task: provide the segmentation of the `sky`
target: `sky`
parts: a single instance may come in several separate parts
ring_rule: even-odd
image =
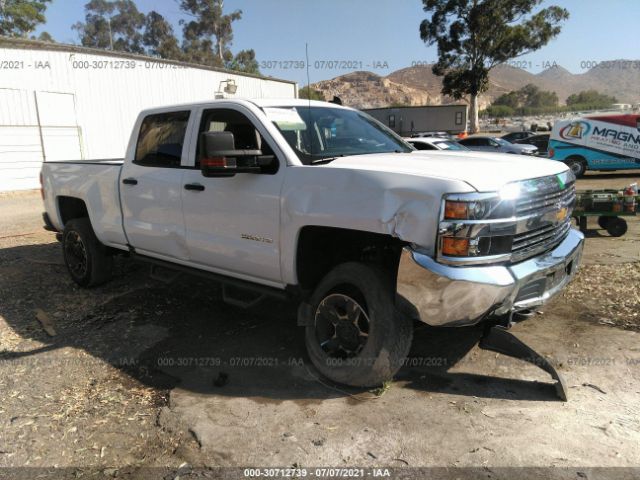
[[[225,0],[225,13],[239,8],[243,13],[242,19],[234,24],[234,38],[231,51],[254,48],[263,74],[295,81],[302,85],[307,85],[307,72],[300,62],[305,60],[305,44],[308,44],[311,83],[358,70],[367,70],[383,76],[396,70],[425,62],[432,63],[437,59],[436,47],[424,45],[419,36],[419,24],[426,16],[419,0]],[[640,59],[640,41],[637,36],[640,0],[545,0],[541,6],[556,5],[566,8],[571,14],[560,35],[541,50],[515,60],[515,65],[536,74],[549,66],[559,65],[574,73],[582,73],[598,62],[617,59]],[[46,12],[47,20],[36,32],[47,31],[60,43],[79,43],[77,34],[70,26],[84,19],[84,6],[87,0],[53,0]],[[177,0],[135,0],[139,10],[145,13],[155,9],[172,23],[177,34],[181,31],[179,21],[182,17]]]

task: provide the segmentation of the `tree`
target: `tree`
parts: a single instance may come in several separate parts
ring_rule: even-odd
[[[161,14],[155,11],[151,11],[146,15],[142,43],[147,49],[147,53],[151,55],[166,59],[178,60],[182,59],[182,52],[172,27]]]
[[[113,48],[112,33],[110,22],[110,18],[113,13],[114,7],[113,3],[107,0],[91,0],[85,6],[85,23],[78,22],[72,26],[72,29],[77,31],[82,45],[87,47],[100,48],[104,49]]]
[[[114,50],[122,51],[141,54],[145,53],[142,41],[143,36],[141,31],[144,27],[145,21],[145,15],[138,11],[136,4],[131,0],[119,0],[115,2],[116,13],[111,19],[111,27],[114,34]]]
[[[184,52],[192,61],[220,67],[234,60],[229,48],[233,39],[232,25],[234,21],[240,20],[242,16],[242,10],[236,10],[229,14],[223,14],[224,0],[181,0],[180,7],[186,14],[194,18],[191,22],[182,21],[184,42],[183,47]]]
[[[316,100],[325,101],[325,98],[322,92],[311,88],[310,86],[305,86],[299,90],[299,98],[304,99]]]
[[[184,60],[189,62],[204,65],[217,66],[221,67],[222,65],[213,52],[213,41],[207,37],[203,38],[201,25],[198,22],[192,21],[185,24],[183,30],[183,39],[182,48]]]
[[[541,90],[536,87],[536,90],[527,96],[526,103],[527,107],[537,108],[556,107],[558,104],[558,95],[554,92]]]
[[[536,86],[532,84],[528,84],[517,90],[502,95],[495,100],[492,105],[497,106],[507,106],[513,109],[521,107],[536,108],[555,107],[558,103],[558,98],[555,92],[541,90]]]
[[[45,22],[45,12],[48,4],[52,0],[0,0],[0,36],[15,37],[26,37],[35,30],[36,26]]]
[[[239,52],[235,56],[231,61],[227,63],[226,67],[232,70],[235,70],[240,72],[253,74],[258,75],[260,74],[259,65],[256,59],[255,52],[252,48],[249,50],[243,50]]]
[[[30,37],[34,40],[42,41],[44,42],[55,43],[55,41],[53,37],[47,31],[42,31],[37,37],[35,36]]]
[[[511,92],[503,94],[497,98],[492,102],[492,106],[503,106],[508,107],[512,110],[520,106],[521,101],[520,96],[517,91],[511,91]]]
[[[582,91],[577,94],[573,94],[568,97],[566,101],[567,106],[574,108],[585,110],[589,109],[606,108],[617,102],[616,98],[612,96],[608,96],[595,90],[589,90],[585,91]]]
[[[560,23],[569,17],[567,10],[556,6],[549,6],[532,15],[532,10],[541,4],[543,0],[423,0],[423,10],[432,16],[420,23],[420,37],[428,45],[436,44],[438,49],[438,62],[431,68],[434,74],[443,77],[442,93],[458,100],[469,96],[471,129],[474,133],[478,131],[478,96],[487,90],[490,70],[497,65],[519,56],[538,50],[560,33]]]
[[[514,108],[510,106],[502,104],[498,104],[498,105],[494,103],[485,110],[485,112],[488,116],[496,118],[513,116],[515,112]]]
[[[133,0],[90,0],[85,6],[85,23],[79,22],[71,27],[78,32],[82,46],[115,50],[134,53],[144,53],[142,29],[145,24],[145,15],[139,12]]]

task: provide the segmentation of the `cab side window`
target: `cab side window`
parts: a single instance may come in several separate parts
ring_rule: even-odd
[[[190,111],[181,111],[153,114],[145,117],[140,128],[134,163],[145,166],[172,168],[180,167],[182,153]]]

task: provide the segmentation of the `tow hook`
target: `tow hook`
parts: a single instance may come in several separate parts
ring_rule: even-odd
[[[507,331],[510,325],[510,321],[508,326],[498,325],[487,325],[483,335],[478,345],[482,349],[492,351],[528,362],[540,368],[550,374],[552,378],[556,381],[555,388],[557,396],[563,401],[567,401],[567,389],[563,379],[549,361],[525,344],[512,334]]]

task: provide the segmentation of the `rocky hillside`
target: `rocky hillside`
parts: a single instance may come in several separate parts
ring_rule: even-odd
[[[640,103],[640,61],[614,61],[604,66],[594,68],[582,74],[573,74],[560,66],[553,66],[537,74],[533,74],[523,69],[506,66],[500,66],[493,69],[490,75],[490,89],[480,98],[480,105],[482,109],[500,95],[520,88],[529,83],[533,84],[544,90],[555,91],[562,103],[569,95],[585,90],[594,89],[617,98],[619,102],[630,103]],[[454,99],[441,95],[441,79],[433,74],[430,66],[418,66],[398,70],[385,77],[369,72],[355,72],[313,84],[313,88],[322,92],[328,100],[337,94],[346,104],[360,108],[370,108],[393,105],[419,105],[452,103]]]
[[[363,108],[373,108],[394,105],[416,105],[439,104],[441,95],[436,92],[434,97],[429,91],[393,81],[388,77],[382,77],[370,72],[356,71],[333,79],[319,82],[312,85],[313,88],[322,92],[326,99],[332,99],[334,95],[338,96],[347,104]]]

